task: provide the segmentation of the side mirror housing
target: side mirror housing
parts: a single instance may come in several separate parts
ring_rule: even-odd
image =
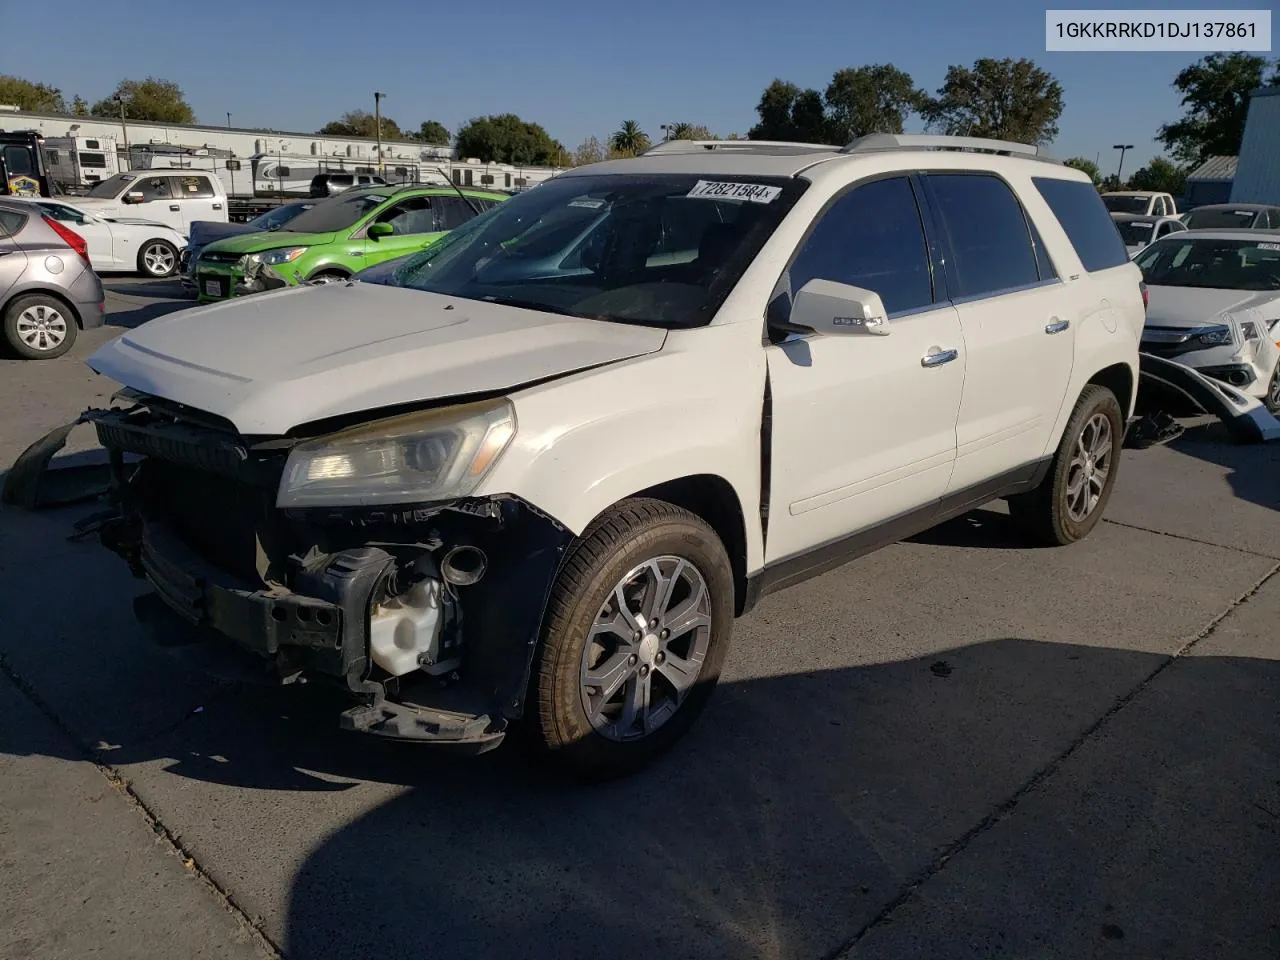
[[[371,224],[367,231],[367,237],[372,240],[377,240],[381,238],[390,236],[394,234],[394,228],[392,224],[385,222]]]
[[[790,332],[805,334],[816,333],[822,336],[861,335],[888,335],[890,331],[886,310],[878,294],[867,289],[822,279],[813,279],[808,282],[794,295],[788,321],[775,325]]]
[[[144,202],[144,194],[140,191],[131,191],[124,194],[121,199],[126,204],[139,204]]]

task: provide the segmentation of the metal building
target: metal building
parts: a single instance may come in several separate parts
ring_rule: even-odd
[[[1252,91],[1237,167],[1229,202],[1280,204],[1280,85],[1273,85]]]
[[[1179,203],[1179,210],[1187,210],[1204,205],[1230,202],[1232,186],[1237,168],[1238,157],[1232,156],[1215,156],[1208,158],[1205,162],[1188,174],[1183,202]]]

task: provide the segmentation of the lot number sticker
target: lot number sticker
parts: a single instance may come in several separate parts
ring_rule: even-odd
[[[776,199],[781,192],[781,187],[756,184],[710,181],[699,180],[686,196],[690,198],[723,199],[743,200],[756,203],[769,203]]]

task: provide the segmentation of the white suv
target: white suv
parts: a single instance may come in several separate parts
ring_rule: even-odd
[[[1141,279],[1088,177],[1017,144],[954,138],[879,136],[839,147],[751,142],[667,143],[640,157],[573,169],[481,215],[389,273],[388,280],[303,287],[158,318],[97,351],[89,365],[128,386],[114,410],[87,413],[117,464],[119,512],[102,534],[156,590],[139,613],[182,615],[195,650],[244,648],[276,680],[330,678],[359,701],[341,716],[345,728],[394,737],[493,746],[519,717],[553,754],[593,777],[633,770],[680,737],[704,707],[722,669],[733,622],[761,597],[1000,496],[1036,538],[1060,545],[1082,539],[1098,522],[1116,479],[1123,431],[1134,400],[1145,302]]]

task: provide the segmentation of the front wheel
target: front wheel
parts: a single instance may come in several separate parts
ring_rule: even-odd
[[[1274,415],[1280,415],[1280,359],[1278,359],[1277,364],[1272,374],[1264,400],[1264,404],[1267,410]]]
[[[734,615],[734,579],[729,559],[717,534],[694,514],[660,500],[625,500],[592,523],[569,555],[553,591],[536,677],[535,736],[551,755],[585,778],[596,780],[621,776],[640,769],[682,737],[704,709],[719,678]]]
[[[1109,389],[1093,384],[1086,386],[1077,402],[1054,457],[1049,473],[1039,487],[1032,491],[1009,498],[1010,511],[1014,519],[1033,538],[1048,545],[1065,545],[1079,541],[1088,535],[1100,520],[1115,484],[1123,438],[1123,418],[1119,402]]]
[[[144,244],[138,255],[138,270],[146,276],[159,279],[173,275],[178,270],[179,254],[173,244],[163,240],[155,239]]]

